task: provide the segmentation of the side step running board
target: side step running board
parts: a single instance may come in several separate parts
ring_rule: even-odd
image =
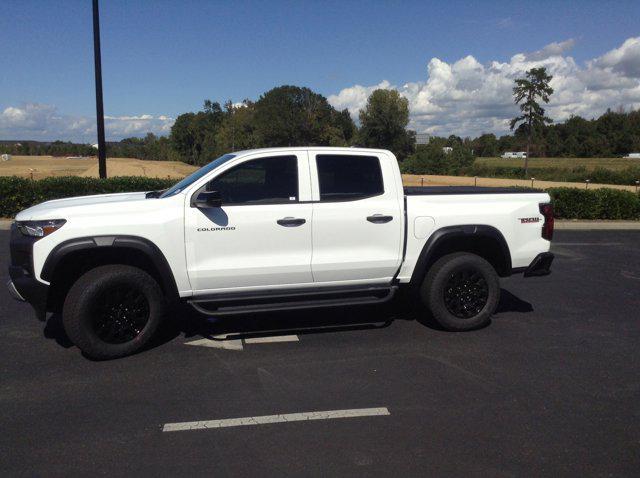
[[[237,299],[233,300],[193,300],[188,303],[199,312],[206,315],[215,316],[286,310],[293,310],[357,305],[380,304],[388,302],[393,298],[398,288],[396,285],[385,289],[362,290],[362,295],[354,294],[353,290],[347,291],[348,297],[340,297],[340,293],[333,293],[333,297],[321,298],[312,298],[316,293],[311,293],[306,296],[295,294],[290,296],[280,295],[273,297],[274,302],[264,302],[265,296],[248,297],[241,302]],[[251,301],[257,299],[261,301],[257,303]],[[289,298],[293,300],[283,300]]]

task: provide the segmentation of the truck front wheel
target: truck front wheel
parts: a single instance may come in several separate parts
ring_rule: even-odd
[[[105,265],[88,271],[75,282],[66,296],[63,308],[63,322],[65,331],[72,342],[88,356],[95,359],[111,359],[131,354],[141,349],[151,339],[163,318],[166,310],[166,303],[159,285],[151,276],[141,269],[125,265]]]
[[[457,331],[471,330],[487,325],[498,304],[500,293],[500,287],[498,275],[492,265],[481,257],[470,253],[452,253],[442,257],[435,262],[428,272],[421,287],[420,293],[423,304],[428,308],[436,322],[446,330]]]

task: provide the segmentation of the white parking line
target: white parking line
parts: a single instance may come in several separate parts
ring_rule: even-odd
[[[208,339],[204,338],[204,339],[197,340],[190,342],[186,342],[186,345],[202,346],[205,347],[221,349],[230,350],[243,350],[242,340],[220,340]]]
[[[555,246],[618,246],[623,245],[623,243],[615,242],[588,243],[586,242],[573,242],[575,243],[567,242],[553,242],[552,245]]]
[[[284,342],[294,342],[299,340],[297,335],[284,335],[280,336],[269,336],[248,338],[244,339],[245,344],[261,343]]]
[[[231,339],[228,334],[214,336],[212,339],[206,338],[184,343],[187,345],[200,346],[228,350],[243,350],[243,339]],[[248,338],[244,339],[244,344],[258,344],[284,342],[295,342],[299,340],[297,335],[284,335],[280,336],[269,336]],[[230,337],[237,337],[241,335],[234,334]]]
[[[339,410],[308,412],[250,417],[203,421],[168,423],[163,425],[163,432],[180,431],[245,426],[302,421],[348,418],[371,416],[387,416],[391,414],[385,406],[380,408],[371,408]]]

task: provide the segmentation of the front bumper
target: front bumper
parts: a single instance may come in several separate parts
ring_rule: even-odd
[[[537,255],[528,267],[524,271],[524,277],[546,276],[551,273],[550,267],[554,259],[554,254],[550,252],[545,252]]]
[[[25,301],[26,301],[20,294],[15,287],[15,286],[12,281],[13,280],[8,280],[7,283],[7,287],[11,296],[16,300],[24,302]]]
[[[40,320],[45,319],[47,304],[49,286],[37,280],[34,275],[33,268],[33,244],[36,239],[24,236],[19,232],[14,224],[11,231],[10,246],[11,263],[9,267],[9,271],[10,281],[6,284],[12,297],[18,300],[29,302],[35,310],[37,315]]]
[[[36,312],[37,316],[40,320],[44,320],[46,313],[49,286],[38,281],[26,271],[22,268],[18,266],[10,266],[9,271],[10,279],[7,284],[10,293],[14,299],[30,303]]]

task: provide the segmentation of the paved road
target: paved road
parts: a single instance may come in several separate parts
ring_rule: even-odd
[[[135,356],[111,362],[90,362],[68,343],[55,316],[45,326],[34,319],[29,306],[13,302],[3,288],[0,294],[0,475],[121,475],[138,473],[159,475],[260,476],[415,476],[448,475],[515,476],[638,475],[640,456],[640,232],[559,232],[554,247],[558,259],[549,278],[505,279],[499,312],[489,327],[470,333],[448,333],[427,327],[398,306],[252,316],[210,324],[181,311],[185,324],[178,330],[169,328],[153,348]],[[370,409],[386,409],[389,413],[370,416],[182,431],[162,432],[164,424],[322,411]],[[246,337],[295,335],[299,340],[272,343],[231,337],[226,349],[184,345],[207,336],[253,330]],[[7,232],[0,232],[0,274],[5,281]],[[299,324],[325,327],[317,330],[289,330]]]

